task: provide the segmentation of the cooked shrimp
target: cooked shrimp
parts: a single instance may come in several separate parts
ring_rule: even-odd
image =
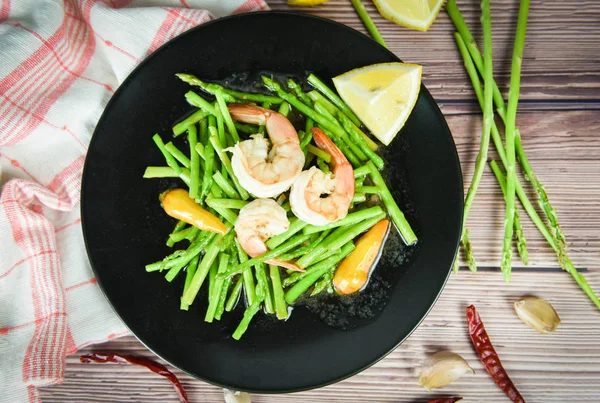
[[[261,255],[268,251],[267,247],[265,243],[270,237],[283,233],[289,228],[289,221],[286,215],[286,211],[273,199],[256,199],[241,209],[235,224],[235,231],[239,242],[242,248],[249,256],[253,257]],[[291,270],[300,271],[305,271],[293,263],[271,259],[264,263],[280,266]]]
[[[305,161],[304,154],[300,147],[298,135],[294,127],[286,117],[271,110],[252,105],[230,104],[228,109],[233,119],[237,121],[254,124],[265,125],[272,147],[269,152],[269,141],[261,134],[253,134],[250,140],[239,142],[233,147],[232,168],[242,187],[252,194],[257,197],[275,197],[287,190],[296,179],[301,172]]]
[[[331,155],[331,162],[333,174],[323,172],[314,166],[303,172],[293,184],[290,193],[290,202],[293,213],[301,220],[313,225],[325,225],[340,220],[347,215],[351,201],[354,196],[355,186],[353,168],[338,147],[319,128],[312,128],[313,137],[318,147]]]

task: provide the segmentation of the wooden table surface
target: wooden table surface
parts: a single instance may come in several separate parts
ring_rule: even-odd
[[[253,402],[424,402],[437,396],[463,395],[465,402],[503,402],[508,400],[489,377],[476,357],[468,337],[464,312],[466,305],[476,304],[507,370],[528,402],[596,402],[600,400],[600,313],[577,286],[570,276],[559,269],[554,253],[528,219],[523,220],[531,261],[528,267],[516,267],[511,284],[505,284],[498,269],[504,218],[502,195],[490,170],[486,168],[468,223],[480,272],[474,275],[464,269],[457,275],[452,275],[441,297],[427,318],[409,339],[382,361],[348,380],[320,389],[289,395],[252,395]],[[571,258],[596,291],[600,292],[600,66],[600,2],[577,0],[533,0],[531,7],[524,54],[521,96],[517,123],[521,130],[524,146],[536,172],[546,187],[566,235]],[[364,2],[392,51],[405,61],[423,64],[423,81],[440,105],[454,136],[460,156],[467,187],[473,171],[480,133],[481,115],[452,37],[453,27],[444,10],[427,33],[409,30],[380,18],[369,0]],[[77,355],[67,358],[66,380],[62,385],[41,389],[43,402],[178,402],[175,392],[166,381],[142,368],[131,366],[79,364]],[[448,349],[463,356],[477,372],[436,393],[426,391],[417,384],[417,371],[426,356],[440,349]],[[492,0],[495,77],[505,96],[509,79],[510,61],[518,4],[516,0]],[[513,312],[512,303],[521,296],[530,294],[545,298],[553,304],[563,320],[554,334],[541,335],[522,324]],[[365,32],[348,0],[332,0],[322,6],[295,10],[330,18]],[[223,402],[221,389],[175,371],[183,381],[192,402]],[[118,351],[131,354],[151,355],[134,337],[124,338],[83,350]],[[480,41],[479,1],[459,0],[459,6]],[[284,0],[268,1],[272,9],[287,9]]]

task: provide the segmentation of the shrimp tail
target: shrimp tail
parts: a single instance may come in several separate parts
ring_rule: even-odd
[[[238,104],[228,104],[228,110],[233,120],[240,122],[258,125],[264,125],[267,119],[273,111],[260,107],[252,105]]]
[[[275,259],[270,259],[265,262],[265,263],[285,268],[289,270],[300,272],[305,272],[305,269],[302,268],[293,263],[284,261],[282,261]]]
[[[345,156],[342,152],[326,134],[319,128],[313,127],[312,130],[314,140],[318,147],[319,148],[325,151],[332,156],[332,160],[335,166],[343,164],[348,164],[348,161]]]
[[[317,128],[312,128],[313,138],[318,147],[331,155],[331,162],[338,185],[337,193],[344,195],[350,200],[353,198],[355,190],[355,185],[353,171],[352,167],[343,153],[323,131]]]

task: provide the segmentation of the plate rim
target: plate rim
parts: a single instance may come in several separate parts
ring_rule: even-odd
[[[305,18],[309,20],[317,20],[337,26],[352,33],[357,33],[367,38],[370,42],[386,52],[399,62],[403,62],[396,54],[367,35],[347,25],[328,18],[294,11],[280,10],[265,10],[224,16],[198,25],[172,38],[163,44],[131,70],[107,102],[94,128],[88,147],[82,172],[80,213],[83,238],[87,257],[98,285],[110,307],[130,333],[148,350],[157,357],[171,366],[193,378],[218,387],[231,389],[232,385],[225,384],[202,377],[182,368],[168,360],[151,348],[140,336],[133,332],[106,293],[105,287],[91,258],[91,250],[85,228],[86,226],[83,212],[84,206],[85,179],[89,171],[89,151],[98,137],[98,124],[103,121],[109,109],[137,73],[151,63],[158,54],[167,49],[176,41],[181,38],[216,24],[223,24],[229,21],[259,16],[290,16],[296,18]],[[295,388],[281,389],[259,389],[245,388],[236,390],[260,394],[281,394],[301,392],[316,389],[335,384],[360,373],[384,359],[408,339],[425,320],[439,299],[446,286],[452,271],[452,267],[458,256],[462,225],[456,229],[456,242],[454,256],[439,291],[423,316],[409,332],[382,355],[364,365],[338,376],[317,384]],[[452,133],[438,104],[422,82],[420,93],[429,98],[436,112],[441,118],[443,129],[452,141],[452,150],[455,157],[462,194],[460,205],[460,224],[463,220],[464,210],[464,184],[459,154]]]

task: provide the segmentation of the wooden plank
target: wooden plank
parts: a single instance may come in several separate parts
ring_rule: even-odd
[[[521,95],[523,100],[570,100],[575,101],[600,100],[600,53],[597,49],[600,42],[600,3],[583,0],[564,1],[558,0],[532,1],[524,53]],[[423,82],[438,100],[461,100],[472,99],[473,95],[452,35],[454,28],[445,11],[441,11],[437,19],[428,32],[424,33],[401,27],[381,17],[370,0],[362,0],[391,50],[404,61],[423,64]],[[492,2],[492,17],[495,78],[505,95],[508,89],[511,52],[519,2],[504,0]],[[366,32],[359,19],[347,0],[333,0],[316,7],[287,7],[285,0],[268,1],[272,9],[297,11],[329,18]],[[477,40],[481,41],[479,1],[457,0],[458,4]]]
[[[600,195],[600,165],[597,161],[600,150],[600,138],[597,134],[600,130],[600,107],[587,110],[560,109],[560,105],[555,105],[548,111],[546,105],[525,105],[519,110],[518,121],[527,155],[539,179],[545,186],[552,204],[556,210],[568,243],[570,255],[575,265],[593,270],[600,270],[598,263],[598,251],[600,247]],[[468,225],[478,265],[499,267],[502,245],[504,205],[495,177],[488,166],[485,171],[469,217]],[[455,139],[461,160],[466,193],[473,173],[481,128],[481,116],[478,109],[471,105],[441,105]],[[530,255],[530,267],[558,267],[554,253],[532,223],[521,209]],[[495,151],[490,151],[489,158],[499,161]],[[531,190],[529,184],[522,180],[527,190]],[[535,195],[530,191],[533,200]]]
[[[437,396],[462,395],[466,402],[495,403],[507,400],[489,377],[478,360],[470,344],[464,317],[464,308],[471,303],[476,305],[505,366],[527,401],[551,403],[578,402],[594,402],[600,394],[600,360],[600,314],[585,298],[565,273],[520,273],[515,276],[511,285],[506,285],[497,273],[483,272],[476,275],[465,273],[452,276],[437,304],[423,323],[408,340],[382,361],[365,371],[340,383],[320,389],[289,395],[253,395],[253,402],[424,402]],[[103,364],[80,364],[76,356],[68,356],[65,382],[61,385],[40,389],[44,403],[93,402],[178,402],[175,392],[165,380],[140,367]],[[476,371],[475,375],[466,377],[440,392],[428,392],[419,386],[417,373],[426,356],[441,349],[448,349],[463,356]],[[536,294],[551,301],[561,316],[562,322],[556,333],[544,335],[538,334],[521,323],[512,310],[512,304],[520,295]],[[192,402],[223,402],[221,390],[176,371],[184,383]],[[150,356],[149,352],[131,336],[81,351],[115,351]],[[600,272],[589,274],[589,280],[596,287],[600,286]]]

